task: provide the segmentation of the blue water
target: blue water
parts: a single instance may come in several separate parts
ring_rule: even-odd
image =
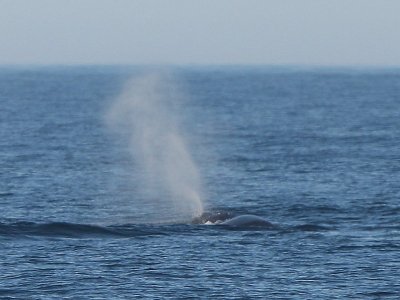
[[[176,68],[171,71],[185,98],[182,104],[181,125],[189,148],[203,181],[206,212],[224,212],[234,215],[253,214],[272,222],[273,227],[204,225],[187,222],[145,222],[159,213],[148,209],[146,200],[140,192],[140,170],[135,165],[123,136],[116,136],[105,124],[105,115],[129,78],[141,76],[143,69],[131,67],[1,67],[0,76],[0,299],[7,299],[216,299],[399,299],[400,290],[400,69],[256,68],[244,67]]]

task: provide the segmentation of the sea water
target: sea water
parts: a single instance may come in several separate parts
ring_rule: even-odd
[[[148,85],[149,71],[138,67],[1,67],[0,72],[0,299],[310,299],[399,299],[400,288],[400,69],[240,67],[182,67],[169,69],[167,80],[152,77]],[[256,215],[273,223],[274,227],[231,226],[192,224],[189,218],[202,210],[233,215]],[[139,96],[150,106],[150,119],[129,109],[113,110],[117,104]],[[140,138],[141,124],[145,124],[153,134],[147,144]],[[191,170],[185,176],[179,168],[180,156]],[[180,206],[173,201],[173,195],[192,204]],[[171,186],[169,168],[178,171]],[[117,126],[110,126],[110,111],[117,119]],[[146,155],[150,155],[151,169],[146,164]],[[164,138],[169,133],[175,137],[172,141]]]

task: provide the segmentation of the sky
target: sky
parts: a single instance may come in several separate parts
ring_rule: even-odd
[[[85,64],[130,64],[149,65],[166,64],[183,65],[187,64],[212,65],[261,65],[400,66],[400,0],[78,0],[0,0],[0,65],[24,64],[56,65]]]

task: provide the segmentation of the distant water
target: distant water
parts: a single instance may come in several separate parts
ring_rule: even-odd
[[[221,68],[178,68],[171,71],[181,92],[179,132],[202,180],[204,209],[208,212],[232,215],[254,214],[274,223],[274,227],[230,226],[193,224],[189,221],[154,220],[154,215],[162,214],[164,199],[154,199],[151,206],[143,191],[142,170],[131,152],[133,145],[126,142],[126,136],[113,133],[105,122],[107,112],[131,78],[139,78],[144,70],[131,67],[77,67],[11,68],[2,67],[0,75],[0,299],[176,299],[399,299],[400,288],[400,69],[389,69]]]

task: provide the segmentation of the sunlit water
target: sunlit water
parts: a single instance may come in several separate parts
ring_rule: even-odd
[[[400,292],[400,97],[400,70],[252,68],[182,68],[173,70],[174,88],[179,89],[179,113],[166,107],[163,117],[173,116],[173,130],[184,147],[184,160],[190,158],[190,168],[195,168],[195,178],[181,188],[193,186],[200,191],[205,211],[229,216],[251,214],[267,219],[273,226],[231,226],[194,224],[181,218],[182,208],[169,198],[173,193],[168,184],[153,194],[145,192],[143,172],[149,172],[134,153],[142,143],[140,139],[132,138],[132,128],[111,130],[106,117],[132,78],[141,78],[143,71],[137,68],[97,67],[54,68],[1,68],[0,76],[0,297],[7,299],[131,299],[137,297],[153,299],[397,299]],[[162,186],[168,173],[155,168]],[[159,192],[165,190],[167,195],[165,200]]]

